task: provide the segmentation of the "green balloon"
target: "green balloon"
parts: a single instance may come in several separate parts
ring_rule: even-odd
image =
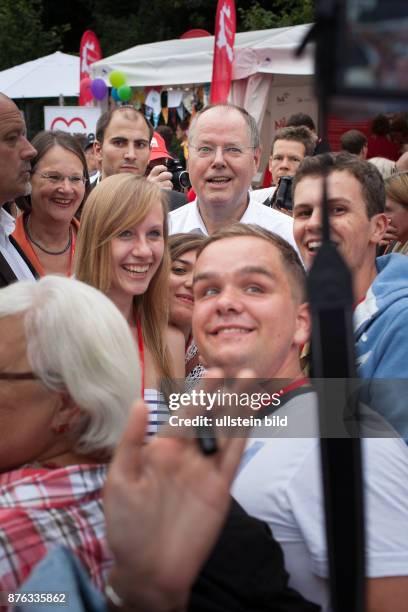
[[[117,89],[126,83],[126,77],[122,72],[115,70],[109,74],[109,80],[112,86],[113,87]]]
[[[132,95],[132,90],[130,86],[128,85],[122,85],[118,88],[117,92],[119,97],[121,101],[128,101],[131,99]]]

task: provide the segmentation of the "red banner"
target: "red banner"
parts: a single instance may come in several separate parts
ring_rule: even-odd
[[[222,103],[227,101],[231,83],[233,58],[234,52],[234,43],[236,28],[236,16],[234,0],[218,0],[215,27],[215,36],[214,49],[213,68],[210,98],[210,103]]]
[[[81,38],[80,49],[80,90],[79,105],[89,106],[93,99],[93,97],[90,91],[90,66],[96,61],[102,59],[102,54],[98,38],[92,30],[86,30]]]

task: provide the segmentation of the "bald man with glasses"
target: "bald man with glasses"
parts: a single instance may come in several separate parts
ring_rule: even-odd
[[[179,232],[198,232],[207,235],[234,222],[251,223],[259,225],[278,234],[293,245],[292,219],[276,210],[269,209],[255,200],[249,190],[252,179],[258,168],[261,154],[259,132],[254,118],[242,108],[229,104],[218,104],[208,106],[196,115],[192,121],[189,132],[189,148],[188,169],[192,186],[197,196],[194,202],[170,213],[169,217],[171,234]]]

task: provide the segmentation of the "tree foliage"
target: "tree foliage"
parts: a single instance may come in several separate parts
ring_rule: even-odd
[[[55,26],[45,30],[42,21],[43,6],[41,0],[0,0],[0,71],[53,52],[62,48],[62,34],[68,30],[69,25]]]
[[[71,0],[67,3],[54,0],[0,0],[0,70],[59,50],[78,54],[81,36],[89,28],[97,33],[105,57],[136,45],[178,38],[188,29],[201,28],[213,33],[217,0]],[[237,32],[307,23],[313,21],[314,0],[237,0]]]
[[[314,21],[314,0],[276,0],[268,5],[273,5],[272,10],[268,10],[262,7],[259,2],[253,2],[249,8],[238,8],[238,12],[242,31],[247,31],[289,26],[310,23]]]

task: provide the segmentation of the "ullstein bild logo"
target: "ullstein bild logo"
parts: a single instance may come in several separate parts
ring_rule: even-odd
[[[274,415],[272,416],[265,416],[261,419],[254,416],[244,417],[232,417],[228,415],[212,417],[204,415],[198,415],[191,418],[179,417],[176,415],[169,416],[169,425],[173,427],[225,427],[233,428],[244,427],[259,427],[263,426],[272,427],[287,427],[287,415],[283,416]]]

